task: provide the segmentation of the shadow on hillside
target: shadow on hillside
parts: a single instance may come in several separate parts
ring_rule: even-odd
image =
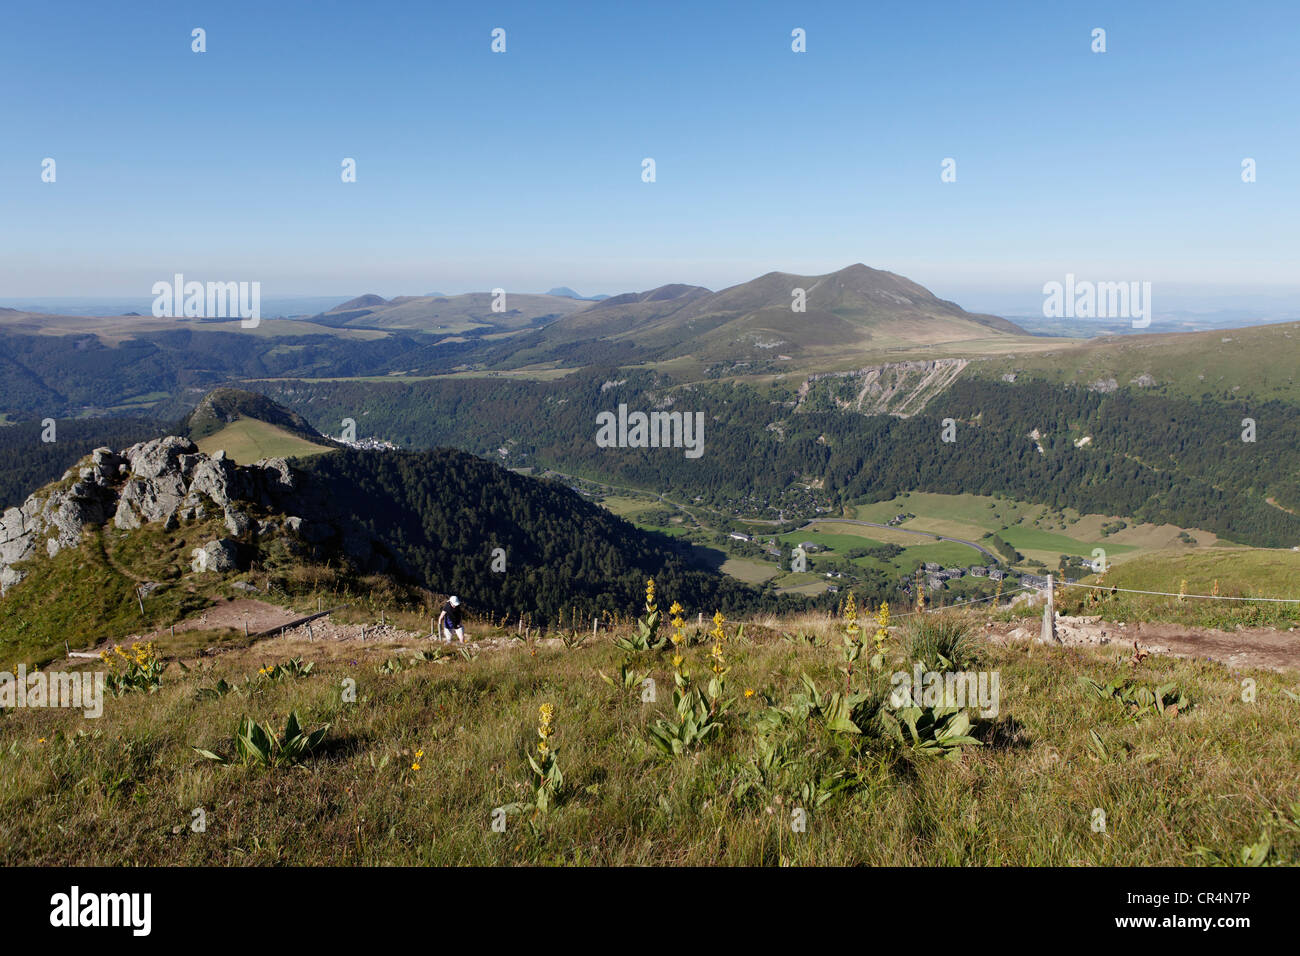
[[[313,759],[334,762],[342,761],[367,751],[373,739],[367,735],[333,738],[327,735],[312,754]]]
[[[1024,750],[1032,746],[1033,741],[1024,725],[1011,716],[997,718],[992,722],[981,726],[973,735],[988,747],[997,750]]]
[[[645,532],[659,545],[666,550],[676,554],[690,566],[697,569],[715,572],[719,572],[722,566],[728,559],[728,555],[719,549],[693,542],[658,531]]]

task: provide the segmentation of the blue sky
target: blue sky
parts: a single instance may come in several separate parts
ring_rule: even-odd
[[[1041,284],[1070,272],[1087,279],[1147,279],[1169,294],[1300,296],[1300,3],[1250,3],[534,3],[315,2],[12,3],[0,15],[0,297],[148,295],[152,283],[178,272],[199,280],[260,280],[265,296],[451,293],[498,286],[526,292],[565,283],[588,295],[683,281],[719,288],[774,269],[819,274],[858,261],[902,273],[973,308],[1003,297],[1040,298]],[[357,159],[358,182],[340,182],[342,158]],[[1107,29],[1107,53],[1090,52],[1092,28]],[[792,28],[806,29],[808,53],[790,52]],[[507,53],[490,52],[492,28],[507,30]],[[57,183],[40,182],[42,158],[57,160]],[[1257,160],[1258,182],[1241,183],[1242,158]],[[192,28],[207,30],[207,53],[191,53]],[[957,183],[939,181],[943,158],[957,160]],[[657,182],[641,182],[642,158],[656,159]]]

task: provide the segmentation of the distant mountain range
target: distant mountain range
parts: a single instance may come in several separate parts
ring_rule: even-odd
[[[813,276],[774,272],[716,292],[700,286],[676,284],[609,297],[585,299],[568,287],[556,287],[546,294],[481,292],[462,295],[384,298],[371,293],[348,300],[312,318],[312,323],[333,328],[420,331],[447,335],[447,342],[466,341],[462,336],[486,337],[464,356],[466,363],[506,368],[542,363],[573,365],[597,362],[637,363],[683,359],[740,368],[838,356],[856,352],[1028,335],[1020,326],[994,315],[971,313],[899,275],[856,264],[830,274]]]
[[[768,363],[842,354],[861,350],[919,346],[1027,334],[1015,324],[995,316],[970,313],[902,276],[856,264],[830,274],[811,276],[774,272],[717,292],[698,286],[673,284],[642,292],[614,296],[552,322],[542,329],[509,344],[510,363],[519,365],[550,361],[571,362],[582,354],[595,355],[595,361],[638,362],[687,358],[713,363]]]
[[[1024,318],[1023,323],[966,309],[897,274],[857,264],[816,277],[776,271],[722,290],[678,283],[602,298],[574,298],[570,287],[555,287],[548,293],[485,292],[386,298],[373,292],[328,305],[320,313],[293,319],[264,318],[254,330],[236,320],[49,314],[0,307],[0,424],[53,418],[148,414],[175,422],[211,387],[284,379],[397,379],[460,373],[477,375],[518,372],[527,377],[556,375],[572,369],[647,366],[681,384],[717,378],[753,378],[839,373],[900,363],[953,359],[972,365],[966,376],[997,363],[1002,375],[1032,368],[1085,381],[1157,381],[1182,393],[1287,394],[1294,342],[1284,334],[1269,339],[1276,347],[1256,357],[1256,374],[1216,373],[1218,336],[1195,340],[1188,355],[1157,320],[1145,335],[1131,335],[1132,327]],[[1114,338],[1138,344],[1152,368],[1140,368],[1111,346],[1089,354],[1093,366],[1054,370],[1067,357],[1048,336],[1091,338],[1099,328]],[[1166,352],[1183,356],[1174,367],[1155,360]],[[1043,352],[1041,359],[1010,362],[1010,358]],[[1236,324],[1242,317],[1225,313],[1219,319]]]

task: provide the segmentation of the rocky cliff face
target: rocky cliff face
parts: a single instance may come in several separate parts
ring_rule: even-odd
[[[932,399],[948,388],[968,365],[968,359],[953,359],[890,363],[844,372],[811,375],[799,389],[800,405],[834,408],[871,415],[886,414],[907,417],[920,413]]]
[[[219,512],[231,537],[210,542],[203,548],[208,557],[196,560],[196,570],[222,571],[234,566],[237,538],[284,529],[310,539],[323,540],[337,533],[327,526],[304,527],[304,519],[295,515],[256,523],[248,512],[255,505],[287,514],[312,502],[298,499],[295,477],[286,459],[270,459],[240,467],[220,453],[208,457],[186,438],[167,437],[134,445],[120,453],[100,447],[58,483],[29,497],[21,507],[8,509],[0,520],[0,594],[22,580],[25,571],[15,566],[43,552],[50,557],[81,544],[84,526],[112,524],[119,529],[133,529],[160,522],[166,529]]]

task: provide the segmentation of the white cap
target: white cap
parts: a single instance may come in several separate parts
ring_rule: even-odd
[[[449,599],[449,603],[454,607],[459,606],[460,602],[458,596],[452,595]]]

